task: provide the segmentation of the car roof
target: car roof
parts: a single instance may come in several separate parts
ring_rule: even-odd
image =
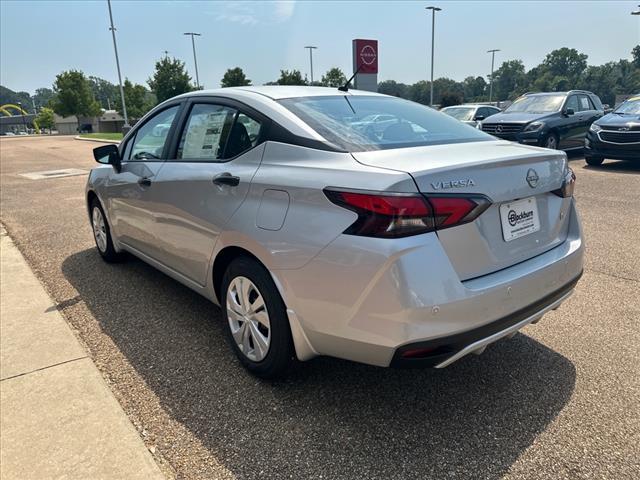
[[[450,108],[465,107],[470,108],[474,108],[487,107],[496,109],[500,110],[498,109],[500,108],[493,105],[489,105],[478,103],[464,103],[466,104],[453,105],[445,107],[441,110],[444,110]]]
[[[334,87],[301,86],[269,85],[267,86],[256,86],[234,87],[204,90],[186,93],[182,96],[199,96],[224,95],[236,93],[251,93],[258,94],[276,100],[287,98],[341,95],[378,96],[386,96],[373,92],[351,89],[346,92],[341,91]]]

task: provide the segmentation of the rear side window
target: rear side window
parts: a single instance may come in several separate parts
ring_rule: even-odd
[[[590,99],[585,95],[580,95],[579,97],[580,109],[582,111],[589,111],[594,109],[593,105],[591,103]]]
[[[312,128],[330,143],[343,150],[352,151],[366,151],[443,144],[494,140],[491,136],[462,123],[447,115],[420,104],[397,98],[377,96],[336,95],[334,96],[290,98],[278,101]],[[384,117],[384,122],[375,122],[378,117]]]
[[[176,157],[183,160],[210,162],[215,161],[223,161],[234,157],[248,150],[257,144],[260,132],[261,123],[230,107],[207,103],[209,104],[195,104],[192,108],[185,127],[181,135]]]

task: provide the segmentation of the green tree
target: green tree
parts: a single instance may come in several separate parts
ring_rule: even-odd
[[[542,74],[548,73],[555,77],[566,77],[569,83],[576,83],[581,75],[587,67],[587,55],[579,53],[577,50],[564,47],[553,51],[547,55],[540,66]]]
[[[81,71],[73,70],[65,71],[57,75],[53,88],[55,95],[55,99],[52,103],[53,109],[56,113],[64,117],[74,115],[78,117],[83,116],[89,117],[98,115],[100,112],[100,105],[96,101],[92,92],[90,83]]]
[[[246,86],[251,85],[251,80],[247,78],[241,67],[236,67],[226,71],[221,81],[221,88],[240,86]]]
[[[89,76],[88,79],[94,96],[96,100],[100,105],[101,108],[108,109],[114,109],[120,98],[119,88],[114,84],[104,79],[93,76]]]
[[[378,93],[394,96],[402,98],[409,98],[409,92],[410,88],[407,84],[397,82],[393,80],[386,80],[378,84]]]
[[[292,71],[285,70],[281,70],[281,74],[277,82],[278,85],[308,85],[307,80],[303,78],[299,70],[290,70]]]
[[[504,62],[494,73],[493,86],[493,100],[501,100],[514,99],[526,92],[529,84],[525,71],[525,66],[521,60],[509,60]]]
[[[33,111],[31,97],[29,93],[24,91],[16,92],[10,89],[0,85],[0,105],[8,104],[16,104],[20,103],[25,111],[29,112]]]
[[[640,68],[640,45],[636,45],[632,50],[632,58],[633,58],[632,62],[636,68]]]
[[[154,92],[159,103],[178,95],[192,91],[194,88],[191,84],[191,78],[187,73],[185,67],[185,63],[175,58],[164,57],[156,62],[154,74],[147,82],[152,92]]]
[[[425,105],[429,105],[430,101],[430,82],[422,80],[413,84],[409,87],[408,94],[408,99]]]
[[[49,107],[51,101],[54,99],[55,95],[52,89],[48,88],[37,88],[33,97],[33,102],[35,103],[37,110],[45,107]]]
[[[468,76],[462,83],[463,87],[464,101],[480,101],[484,98],[487,87],[487,83],[482,76],[472,77],[474,76]]]
[[[42,107],[39,112],[36,118],[36,123],[37,121],[39,127],[49,129],[49,132],[55,126],[54,117],[54,111],[50,108],[46,107]]]
[[[333,87],[337,88],[345,84],[347,80],[346,76],[341,69],[337,67],[333,67],[326,72],[321,78],[320,86]]]
[[[440,106],[444,107],[462,104],[462,97],[458,92],[453,92],[445,91],[442,95],[439,102]]]
[[[142,85],[138,84],[134,84],[126,78],[123,87],[124,93],[128,117],[132,119],[139,119],[151,109],[155,104],[155,102],[151,101],[148,96],[149,91]],[[119,114],[123,115],[121,102],[117,102],[115,106]]]

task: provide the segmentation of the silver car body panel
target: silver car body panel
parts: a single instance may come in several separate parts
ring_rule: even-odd
[[[583,261],[582,233],[573,198],[561,198],[548,192],[560,187],[567,164],[565,154],[501,141],[491,141],[354,153],[333,152],[269,140],[225,163],[153,162],[124,162],[120,173],[105,164],[92,170],[86,190],[97,196],[105,210],[116,249],[128,251],[218,304],[213,278],[216,259],[230,247],[251,252],[269,271],[286,304],[297,356],[301,361],[324,354],[386,367],[400,346],[475,329],[507,316],[563,287],[581,273]],[[473,222],[434,233],[391,239],[363,237],[343,234],[358,215],[330,202],[322,190],[328,186],[370,191],[435,194],[434,183],[472,178],[474,185],[459,183],[454,193],[483,194],[495,204]],[[227,97],[252,107],[301,137],[317,140],[323,138],[272,98],[336,94],[334,89],[298,87],[283,88],[249,87],[197,92],[186,96]],[[535,195],[544,229],[509,243],[503,241],[497,218],[498,203]],[[211,178],[226,171],[242,179],[237,187],[214,185]],[[540,180],[534,190],[526,184],[526,172],[530,167],[536,169]],[[503,335],[492,335],[463,350],[466,354]],[[144,176],[154,180],[149,188],[137,183]],[[547,306],[529,317],[534,321],[547,310]],[[366,92],[350,91],[348,95],[377,95]]]

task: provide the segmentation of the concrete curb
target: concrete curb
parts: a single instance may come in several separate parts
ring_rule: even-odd
[[[95,138],[86,138],[78,136],[73,137],[75,140],[86,141],[94,142],[99,143],[116,144],[118,144],[122,141],[116,140],[103,139]]]
[[[0,445],[0,480],[57,478],[74,479],[99,479],[163,480],[164,476],[146,446],[91,359],[59,312],[55,303],[48,295],[5,230],[0,223],[0,274],[1,278],[0,301],[2,306],[0,346]]]

